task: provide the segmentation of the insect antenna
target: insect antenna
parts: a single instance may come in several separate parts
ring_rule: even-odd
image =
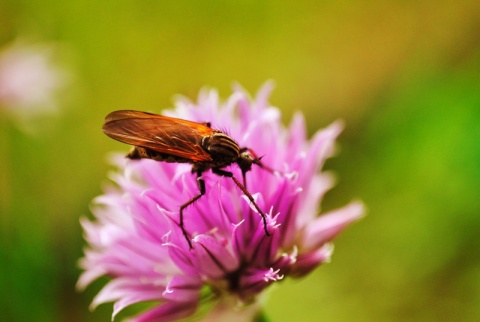
[[[267,166],[263,163],[262,164],[261,160],[264,156],[265,155],[258,157],[256,154],[253,150],[248,148],[247,151],[252,155],[253,159],[252,163],[255,164],[265,170],[275,175],[282,175],[283,177],[283,173],[278,170],[272,168]]]

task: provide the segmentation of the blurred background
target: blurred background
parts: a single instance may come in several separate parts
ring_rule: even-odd
[[[325,165],[338,176],[337,186],[327,194],[321,210],[336,208],[358,197],[368,206],[368,216],[348,229],[337,241],[333,261],[302,280],[287,280],[270,292],[265,311],[272,321],[480,321],[480,2],[476,0],[438,1],[218,1],[58,1],[0,0],[0,310],[3,321],[110,321],[112,305],[102,305],[91,314],[87,306],[106,280],[96,282],[81,294],[73,288],[80,272],[77,266],[84,244],[78,218],[89,214],[89,203],[99,193],[113,167],[106,162],[109,152],[129,150],[101,133],[104,116],[115,109],[161,110],[172,106],[172,97],[177,93],[195,99],[200,88],[206,85],[218,88],[223,99],[230,95],[234,80],[254,94],[268,78],[277,84],[270,101],[282,110],[286,125],[296,110],[305,113],[310,134],[339,118],[345,120],[346,128],[339,140],[339,154]]]

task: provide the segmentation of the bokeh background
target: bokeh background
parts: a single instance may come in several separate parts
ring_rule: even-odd
[[[368,216],[348,229],[337,241],[333,261],[302,280],[287,280],[270,292],[264,311],[274,321],[480,321],[480,4],[477,0],[361,1],[66,1],[0,0],[0,56],[36,57],[19,69],[30,85],[15,86],[15,74],[5,72],[14,62],[3,59],[3,83],[0,75],[0,320],[7,321],[109,321],[112,305],[104,305],[89,313],[88,304],[106,281],[96,282],[83,293],[77,293],[73,287],[80,272],[76,264],[84,245],[78,217],[89,214],[89,204],[108,181],[108,154],[113,151],[128,151],[127,147],[104,136],[101,131],[104,115],[115,109],[161,110],[172,106],[172,97],[177,93],[195,99],[200,88],[206,85],[218,88],[222,97],[230,95],[234,80],[253,93],[269,78],[277,83],[270,102],[281,108],[286,125],[295,110],[305,113],[310,134],[340,117],[347,126],[339,141],[339,154],[325,165],[338,176],[338,185],[326,195],[322,208],[328,210],[360,197],[368,207]],[[13,86],[6,95],[1,88]]]

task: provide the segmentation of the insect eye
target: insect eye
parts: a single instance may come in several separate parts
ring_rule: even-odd
[[[249,161],[253,162],[254,158],[251,153],[248,152],[250,151],[240,151],[240,158],[247,160],[251,160]]]
[[[240,154],[240,155],[237,162],[241,169],[246,172],[246,171],[250,171],[251,167],[255,160],[252,156],[251,154],[246,151],[245,151]]]

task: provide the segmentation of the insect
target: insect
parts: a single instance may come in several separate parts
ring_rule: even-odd
[[[245,179],[246,173],[251,170],[253,164],[272,172],[273,170],[265,166],[251,149],[239,146],[231,137],[221,131],[212,129],[209,123],[201,123],[139,111],[129,110],[119,110],[107,115],[102,130],[108,136],[116,140],[134,146],[127,156],[131,159],[140,159],[144,158],[173,163],[193,163],[192,172],[196,174],[199,190],[199,194],[195,196],[180,206],[179,226],[191,249],[194,248],[184,225],[184,210],[203,196],[206,192],[205,182],[200,175],[206,171],[210,170],[217,175],[231,178],[241,191],[245,194],[262,218],[266,236],[270,235],[267,226],[266,215],[259,207],[246,188]],[[231,172],[223,169],[232,164],[237,164],[242,172],[243,185]]]

